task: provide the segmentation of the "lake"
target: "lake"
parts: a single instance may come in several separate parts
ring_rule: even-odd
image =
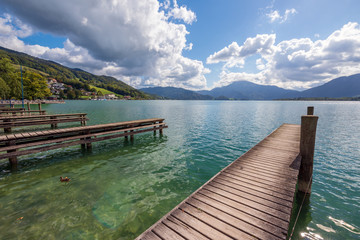
[[[18,172],[10,172],[6,160],[1,160],[0,171],[0,239],[133,239],[145,230],[214,175],[269,134],[283,123],[293,123],[300,124],[301,116],[305,114],[307,106],[315,106],[315,115],[319,116],[315,153],[312,192],[310,199],[306,199],[297,224],[293,239],[301,239],[301,235],[311,239],[354,239],[360,239],[360,102],[252,101],[67,101],[66,104],[48,104],[41,107],[49,113],[69,113],[86,112],[89,118],[88,125],[149,118],[164,118],[169,128],[165,129],[162,137],[148,133],[136,135],[133,143],[126,141],[122,138],[95,143],[91,152],[82,151],[80,145],[21,157]],[[72,178],[69,183],[62,183],[58,180],[60,176]],[[298,195],[295,210],[299,208],[302,198]],[[58,127],[79,126],[79,124],[62,124]]]

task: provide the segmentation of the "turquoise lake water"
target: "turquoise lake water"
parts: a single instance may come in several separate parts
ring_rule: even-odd
[[[157,117],[164,118],[169,128],[165,129],[162,137],[148,133],[136,135],[134,143],[126,142],[123,138],[94,143],[92,152],[82,152],[80,145],[21,157],[19,171],[10,173],[6,160],[0,160],[0,239],[133,239],[145,230],[214,175],[269,134],[283,123],[300,123],[300,116],[306,114],[306,106],[315,106],[315,113],[319,118],[314,163],[314,172],[311,198],[306,200],[294,233],[293,239],[302,239],[301,235],[309,239],[360,239],[360,102],[301,102],[255,101],[67,101],[66,104],[43,105],[43,109],[50,113],[69,113],[86,112],[90,120],[87,125]],[[69,183],[62,183],[58,180],[60,176],[72,178]],[[301,200],[301,196],[296,196],[295,212]],[[58,127],[80,126],[76,123]]]

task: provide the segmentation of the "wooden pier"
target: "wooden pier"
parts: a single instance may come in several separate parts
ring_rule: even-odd
[[[11,134],[0,136],[0,159],[8,158],[13,169],[16,168],[17,162],[17,157],[30,154],[76,145],[80,145],[84,148],[91,149],[91,143],[115,138],[124,137],[127,139],[130,135],[130,140],[134,140],[134,135],[140,133],[153,131],[155,134],[157,130],[162,134],[163,129],[167,127],[162,118],[152,118],[154,119],[149,119],[121,122],[77,127],[31,132],[26,132]]]
[[[70,114],[62,114],[42,115],[29,115],[23,116],[25,115],[15,116],[4,116],[6,117],[0,115],[0,128],[3,128],[5,133],[11,133],[12,128],[17,127],[31,126],[44,125],[49,125],[53,128],[57,128],[57,125],[61,123],[78,122],[82,125],[86,125],[87,118],[86,117],[87,113],[72,113]]]
[[[300,141],[303,148],[302,152],[313,154],[314,150],[317,116],[303,116],[302,125],[284,124],[247,152],[217,174],[137,238],[138,240],[143,239],[253,239],[286,239],[292,211],[294,197],[300,168],[304,169],[305,174],[299,178],[299,184],[305,187],[301,190],[306,193],[310,193],[311,180],[309,172],[310,167],[312,175],[312,157],[301,156]]]

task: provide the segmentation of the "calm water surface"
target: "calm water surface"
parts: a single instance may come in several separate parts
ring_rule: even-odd
[[[214,175],[258,142],[283,123],[300,123],[300,116],[306,113],[306,106],[315,105],[315,114],[319,116],[314,168],[312,195],[305,203],[295,230],[294,239],[301,239],[301,235],[309,239],[360,239],[360,102],[291,102],[253,101],[69,101],[65,104],[44,105],[43,109],[50,113],[67,113],[86,112],[90,120],[88,125],[157,117],[165,118],[169,128],[164,130],[163,138],[151,133],[136,135],[134,143],[127,142],[121,138],[93,144],[93,152],[83,152],[79,146],[75,146],[27,156],[21,158],[19,171],[11,173],[5,160],[0,162],[0,239],[132,239],[141,233]],[[60,176],[67,176],[71,178],[71,182],[65,184],[58,181]],[[302,200],[301,196],[296,196],[294,211],[297,211]],[[78,126],[78,123],[59,126]]]

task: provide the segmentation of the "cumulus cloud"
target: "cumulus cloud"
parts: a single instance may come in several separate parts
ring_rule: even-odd
[[[271,23],[276,22],[283,23],[287,21],[289,17],[289,16],[293,15],[297,13],[296,9],[292,8],[290,9],[286,9],[283,15],[281,16],[278,10],[272,10],[268,13],[266,15]]]
[[[35,56],[44,57],[64,64],[70,62],[72,67],[78,67],[84,65],[83,68],[92,72],[102,73],[113,72],[118,77],[125,79],[136,79],[137,86],[152,82],[168,82],[172,79],[171,84],[175,86],[179,84],[191,88],[202,88],[206,86],[206,80],[204,76],[209,70],[204,67],[202,63],[182,56],[182,50],[191,50],[192,44],[186,41],[187,30],[185,24],[171,22],[171,18],[179,20],[189,24],[196,20],[195,13],[183,6],[178,6],[177,1],[172,8],[168,0],[161,4],[156,0],[139,1],[127,0],[80,0],[76,1],[36,0],[31,1],[11,0],[3,0],[2,2],[10,12],[14,16],[31,26],[35,30],[60,36],[64,36],[68,38],[63,48],[55,49],[34,45],[27,45],[18,38],[25,37],[14,33],[16,29],[5,29],[14,26],[25,31],[25,27],[15,23],[4,22],[7,18],[2,18],[0,25],[5,28],[0,28],[2,35],[0,44],[6,47],[25,52]],[[179,69],[183,71],[172,72],[168,69]],[[167,71],[170,75],[163,74]],[[184,76],[189,78],[184,80]]]
[[[248,51],[242,51],[245,47],[247,42],[252,43],[256,43],[258,38],[266,39],[266,37],[261,35],[257,35],[257,37],[246,40],[241,47],[236,43],[232,43],[236,48],[227,47],[208,57],[208,63],[224,62],[224,66],[240,60],[245,62],[247,57],[257,55],[261,57],[256,60],[257,69],[261,71],[253,74],[242,72],[234,72],[225,67],[220,75],[220,80],[216,86],[226,85],[233,81],[246,80],[261,84],[276,85],[280,87],[298,89],[303,89],[322,84],[334,78],[341,76],[354,74],[360,72],[360,28],[358,23],[350,22],[334,32],[325,39],[314,41],[308,38],[294,39],[279,42],[275,45],[275,35],[272,36],[268,35],[267,38],[273,40],[263,41],[259,41],[264,44],[247,44],[250,46]]]
[[[247,38],[243,45],[239,46],[236,42],[231,43],[230,45],[215,53],[211,55],[206,59],[208,64],[214,63],[225,62],[239,62],[239,60],[243,63],[245,58],[249,56],[253,55],[257,53],[260,53],[264,55],[271,54],[273,50],[273,46],[275,42],[275,38],[276,38],[275,34],[265,34],[259,35],[259,33],[256,37],[252,38]]]
[[[189,10],[184,6],[179,7],[176,0],[174,0],[174,8],[166,15],[169,17],[171,17],[175,19],[179,19],[184,21],[184,22],[188,24],[192,24],[195,20],[196,22],[196,15],[193,11]],[[165,5],[164,6],[168,8],[169,3],[165,3]]]

